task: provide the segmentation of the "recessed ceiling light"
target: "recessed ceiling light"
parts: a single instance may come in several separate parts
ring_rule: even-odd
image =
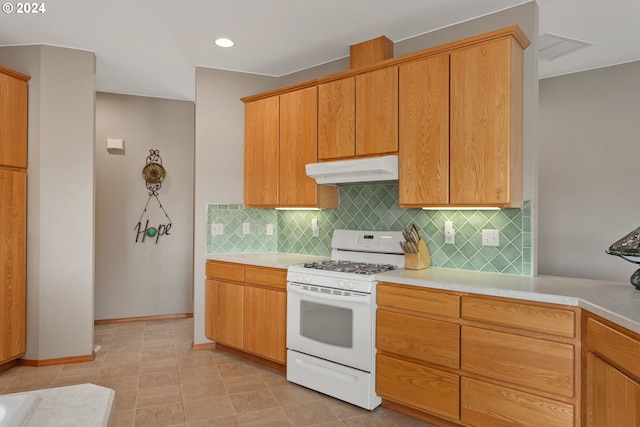
[[[234,45],[234,42],[231,40],[227,38],[218,38],[216,41],[215,39],[215,43],[217,46],[226,48],[231,47]]]

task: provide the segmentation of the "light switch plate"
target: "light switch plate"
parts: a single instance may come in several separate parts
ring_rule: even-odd
[[[445,239],[445,244],[455,244],[455,232],[452,221],[445,221],[444,231]]]
[[[487,229],[483,229],[482,232],[482,245],[485,246],[499,246],[499,230]]]
[[[219,235],[223,235],[224,233],[224,224],[222,223],[212,223],[211,226],[211,235],[214,236]]]

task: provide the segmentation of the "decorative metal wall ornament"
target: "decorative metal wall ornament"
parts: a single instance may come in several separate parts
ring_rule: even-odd
[[[640,226],[622,238],[612,244],[606,252],[611,255],[617,256],[631,263],[640,265]],[[630,279],[631,284],[638,290],[640,290],[640,269],[637,269],[632,275]],[[634,257],[637,259],[632,259],[628,257]]]
[[[135,242],[145,242],[146,237],[155,238],[155,243],[157,244],[161,236],[170,235],[170,231],[172,224],[171,219],[162,205],[158,196],[158,191],[161,189],[162,183],[166,175],[165,169],[162,165],[162,160],[158,150],[151,149],[149,154],[146,159],[146,164],[142,171],[142,175],[145,181],[149,196],[138,222],[134,228],[136,232],[136,238]],[[154,198],[169,223],[164,224],[160,223],[157,227],[149,226],[150,220],[148,206],[153,197]],[[146,214],[146,222],[143,229],[142,222]]]

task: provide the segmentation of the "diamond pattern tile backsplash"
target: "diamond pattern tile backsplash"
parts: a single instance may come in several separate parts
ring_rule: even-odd
[[[297,211],[262,209],[244,209],[241,204],[208,204],[208,253],[243,253],[274,252],[295,253],[330,256],[331,248],[331,236],[334,229],[387,230],[400,230],[415,223],[419,229],[432,257],[432,267],[439,267],[532,276],[531,225],[531,202],[525,201],[521,209],[483,210],[441,210],[403,209],[398,206],[398,184],[360,185],[340,187],[340,208],[317,211]],[[499,247],[482,247],[482,229],[499,229],[500,243]],[[444,244],[444,223],[452,219],[455,231],[455,244]],[[224,235],[211,236],[211,223],[223,223]],[[314,217],[319,221],[320,238],[312,238],[311,221]],[[242,235],[242,223],[250,223],[250,234]],[[274,235],[266,235],[267,224],[274,224]]]

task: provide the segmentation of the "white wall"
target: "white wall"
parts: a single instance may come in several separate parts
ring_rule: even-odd
[[[27,249],[27,346],[24,358],[30,360],[43,360],[90,355],[93,343],[94,244],[94,179],[93,168],[95,55],[91,52],[46,46],[0,47],[0,63],[32,77],[29,86],[28,192]]]
[[[640,157],[640,144],[637,139],[640,132],[640,61],[626,64],[540,80],[539,144],[540,148],[539,177],[539,274],[623,281],[627,282],[637,266],[604,253],[611,244],[640,225],[640,198],[638,194],[638,161]]]
[[[95,168],[96,174],[96,252],[95,319],[114,319],[158,315],[192,313],[193,255],[193,220],[194,106],[193,102],[104,93],[96,93],[96,108]],[[158,149],[167,175],[157,195],[172,222],[169,236],[159,236],[157,244],[149,237],[136,243],[136,232],[134,228],[141,216],[149,195],[141,173],[150,149]],[[169,223],[156,200],[152,198],[142,221],[143,227],[148,217],[151,227]],[[125,153],[110,154],[106,147],[106,138],[120,138],[125,140]]]

